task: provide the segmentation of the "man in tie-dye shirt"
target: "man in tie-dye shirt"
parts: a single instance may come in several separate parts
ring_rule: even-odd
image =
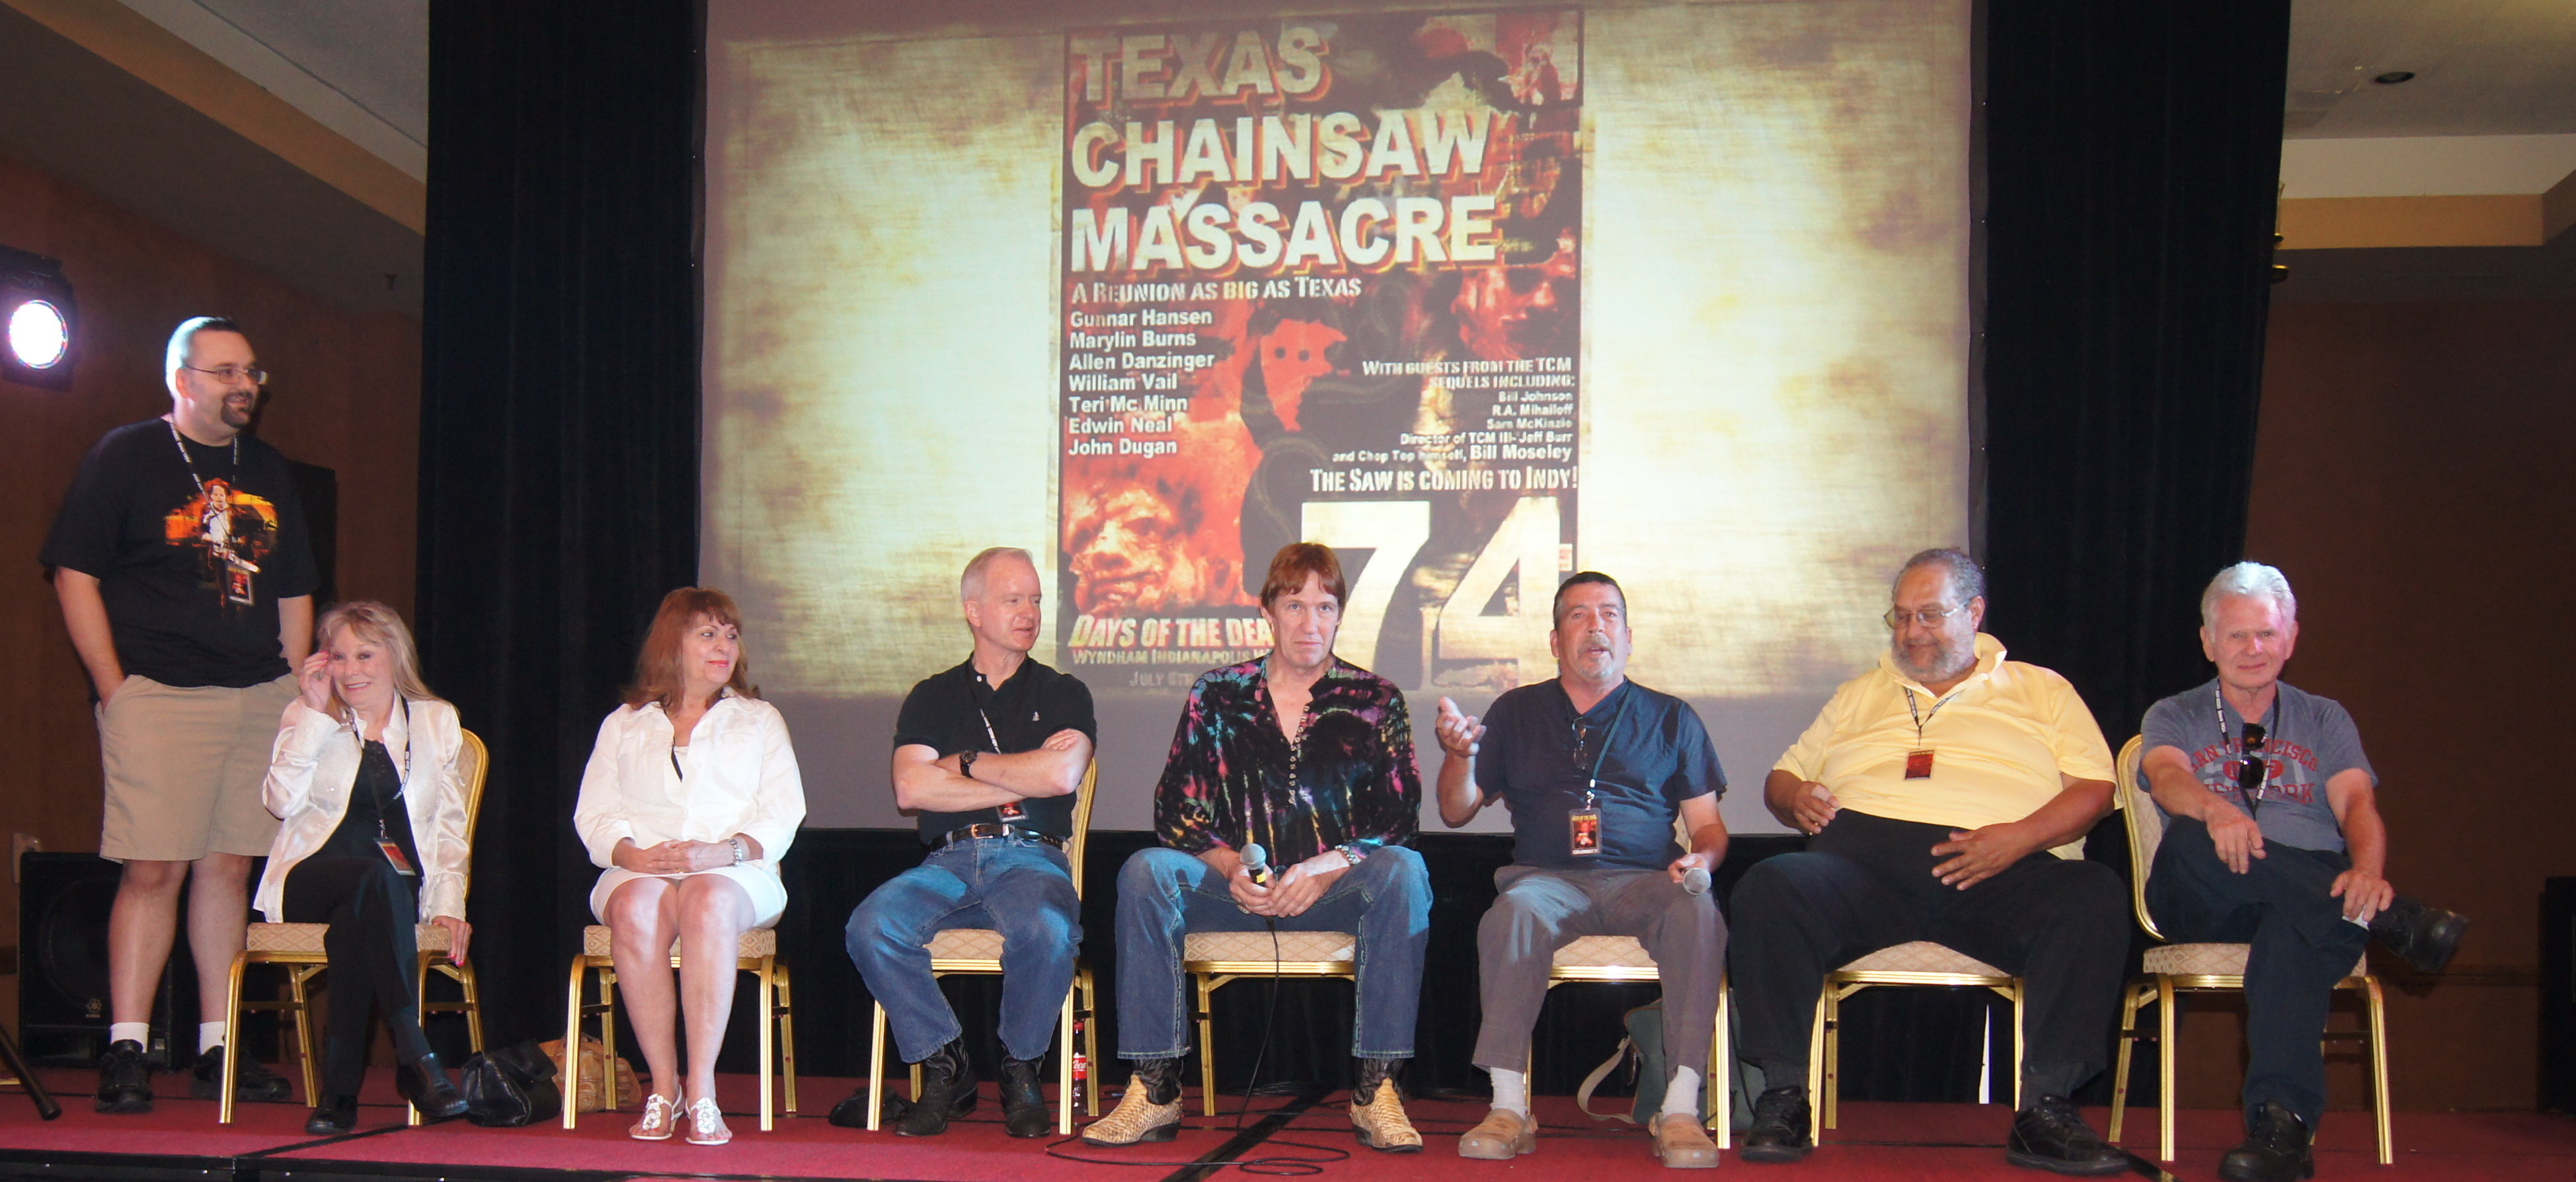
[[[1268,657],[1210,671],[1191,690],[1156,797],[1156,830],[1164,845],[1139,852],[1122,868],[1118,906],[1120,1056],[1134,1063],[1134,1078],[1113,1114],[1085,1129],[1084,1140],[1105,1146],[1171,1139],[1180,1125],[1179,1058],[1186,1053],[1181,958],[1191,932],[1338,931],[1356,935],[1357,1017],[1352,1049],[1358,1065],[1350,1109],[1357,1138],[1374,1149],[1411,1152],[1421,1149],[1390,1076],[1395,1064],[1410,1058],[1428,927],[1429,885],[1421,858],[1405,845],[1415,834],[1421,790],[1407,710],[1395,685],[1332,654],[1347,587],[1334,552],[1319,543],[1294,543],[1274,558],[1261,597],[1275,642]]]

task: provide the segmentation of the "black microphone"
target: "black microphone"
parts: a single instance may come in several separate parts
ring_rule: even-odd
[[[1270,870],[1267,861],[1267,853],[1258,842],[1246,844],[1242,851],[1241,860],[1245,873],[1253,883],[1267,886]]]

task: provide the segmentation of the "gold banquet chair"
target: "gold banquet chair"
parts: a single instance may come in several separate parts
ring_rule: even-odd
[[[1825,976],[1811,1039],[1809,1091],[1815,1100],[1811,1110],[1811,1141],[1821,1141],[1821,1130],[1838,1127],[1840,1003],[1863,989],[1888,986],[1990,989],[2010,1000],[2013,1006],[2014,1050],[2011,1067],[2015,1108],[2019,1108],[2020,1064],[2024,1051],[2023,1021],[2026,997],[2022,979],[1935,942],[1916,941],[1884,948],[1855,959]]]
[[[1356,981],[1355,934],[1341,932],[1199,932],[1187,934],[1182,965],[1193,981],[1196,1000],[1195,1011],[1204,1114],[1217,1116],[1212,1010],[1214,992],[1239,979],[1276,977],[1339,978]]]
[[[1079,961],[1060,1016],[1058,1070],[1058,1133],[1072,1134],[1074,1114],[1076,1031],[1082,1032],[1081,1054],[1092,1072],[1099,1064],[1095,979],[1089,967]],[[998,930],[954,928],[938,931],[929,944],[934,979],[952,974],[1001,976],[1004,936]],[[1086,770],[1078,792],[1066,856],[1078,899],[1081,894],[1089,823],[1098,771],[1096,761]],[[866,1129],[874,1131],[881,1129],[888,1016],[883,1006],[872,1001],[872,1033],[869,1078],[871,1091]],[[1086,1077],[1084,1089],[1088,1116],[1099,1116],[1098,1088]],[[921,1092],[921,1069],[915,1064],[909,1070],[914,1097]]]
[[[229,972],[226,1047],[239,1047],[239,1019],[244,1011],[284,1011],[293,1014],[307,1107],[318,1106],[319,1077],[309,1010],[310,983],[328,967],[324,943],[327,923],[253,923],[247,926],[244,951],[236,956]],[[435,1012],[462,1012],[467,1017],[470,1045],[476,1053],[484,1049],[477,980],[471,965],[459,965],[450,958],[451,936],[447,929],[424,921],[416,927],[417,953],[415,991],[422,1019]],[[467,787],[467,844],[471,846],[488,769],[488,753],[482,741],[471,730],[461,730],[460,768]],[[254,964],[286,965],[290,997],[284,1001],[242,1001],[245,968]],[[240,1056],[228,1051],[225,1058],[218,1123],[232,1123],[234,1116],[234,1085]],[[426,998],[426,981],[433,970],[459,984],[461,1001],[432,1003]],[[407,1107],[410,1123],[419,1124],[418,1110]]]
[[[1559,984],[1579,982],[1661,982],[1658,966],[1639,940],[1629,936],[1580,936],[1555,952],[1547,985],[1552,990]],[[1704,1084],[1709,1127],[1715,1134],[1719,1149],[1731,1148],[1731,1114],[1726,1091],[1730,1061],[1728,1029],[1730,999],[1725,978],[1721,972],[1718,1009]]]
[[[563,1057],[558,1063],[563,1093],[562,1126],[576,1128],[580,1035],[583,1018],[596,1015],[609,1067],[600,1083],[603,1111],[616,1111],[622,1102],[617,1092],[615,971],[610,926],[586,925],[583,952],[573,958],[570,969]],[[758,981],[760,1110],[760,1129],[765,1132],[774,1128],[774,1099],[783,1099],[784,1111],[794,1114],[797,1108],[790,972],[778,955],[775,927],[744,931],[738,939],[738,971],[754,973]],[[585,1004],[582,998],[585,975],[597,973],[597,1000]],[[669,960],[672,968],[680,968],[681,958],[675,939]],[[784,1074],[778,1085],[773,1087],[773,1068]]]
[[[2158,943],[2143,954],[2143,978],[2123,990],[2121,1031],[2108,1140],[2117,1144],[2122,1136],[2133,1050],[2138,1041],[2155,1041],[2159,1055],[2160,1160],[2171,1161],[2175,1155],[2177,993],[2242,991],[2250,943],[2166,943],[2145,902],[2147,885],[2166,820],[2140,783],[2143,737],[2132,737],[2118,755],[2117,773],[2131,863],[2133,904],[2139,925]],[[2385,1008],[2381,984],[2368,972],[2366,954],[2334,988],[2354,991],[2364,999],[2366,1027],[2359,1031],[2324,1033],[2326,1041],[2357,1040],[2363,1044],[2368,1061],[2380,1165],[2393,1165],[2393,1141],[2386,1052]],[[2148,1004],[2156,1005],[2160,1022],[2154,1035],[2136,1031],[2137,1012]]]

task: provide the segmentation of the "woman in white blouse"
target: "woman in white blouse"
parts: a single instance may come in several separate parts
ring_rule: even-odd
[[[457,712],[422,684],[413,639],[399,616],[383,604],[359,600],[334,607],[316,625],[317,649],[299,669],[300,695],[284,712],[263,790],[266,807],[282,820],[254,901],[269,922],[323,923],[333,1005],[329,1005],[322,1092],[306,1130],[320,1136],[353,1131],[371,1008],[384,1015],[396,1056],[396,1089],[431,1121],[461,1115],[466,1104],[422,1035],[415,990],[418,915],[447,929],[452,959],[464,963],[471,929],[465,918],[468,801],[458,758],[462,741]]]
[[[806,812],[800,776],[785,724],[776,708],[758,698],[742,660],[738,612],[731,598],[711,588],[683,588],[666,595],[647,635],[627,702],[604,720],[583,779],[573,822],[593,860],[605,869],[590,896],[593,913],[612,929],[612,955],[633,1030],[652,1076],[642,1119],[629,1129],[637,1139],[663,1140],[682,1130],[691,1144],[718,1145],[731,1139],[714,1097],[714,1068],[731,1008],[741,932],[775,925],[787,900],[776,866]],[[690,1069],[684,1088],[678,1068],[675,1017],[687,1014]],[[676,994],[668,961],[675,944],[682,960]]]

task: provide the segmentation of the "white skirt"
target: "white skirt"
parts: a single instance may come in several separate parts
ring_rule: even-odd
[[[694,873],[727,877],[735,882],[749,898],[755,914],[753,928],[773,928],[783,913],[788,898],[778,873],[767,865],[756,862],[718,868]],[[589,897],[592,914],[605,924],[605,907],[617,888],[634,879],[657,877],[676,881],[692,876],[688,874],[651,875],[621,868],[604,870]]]

